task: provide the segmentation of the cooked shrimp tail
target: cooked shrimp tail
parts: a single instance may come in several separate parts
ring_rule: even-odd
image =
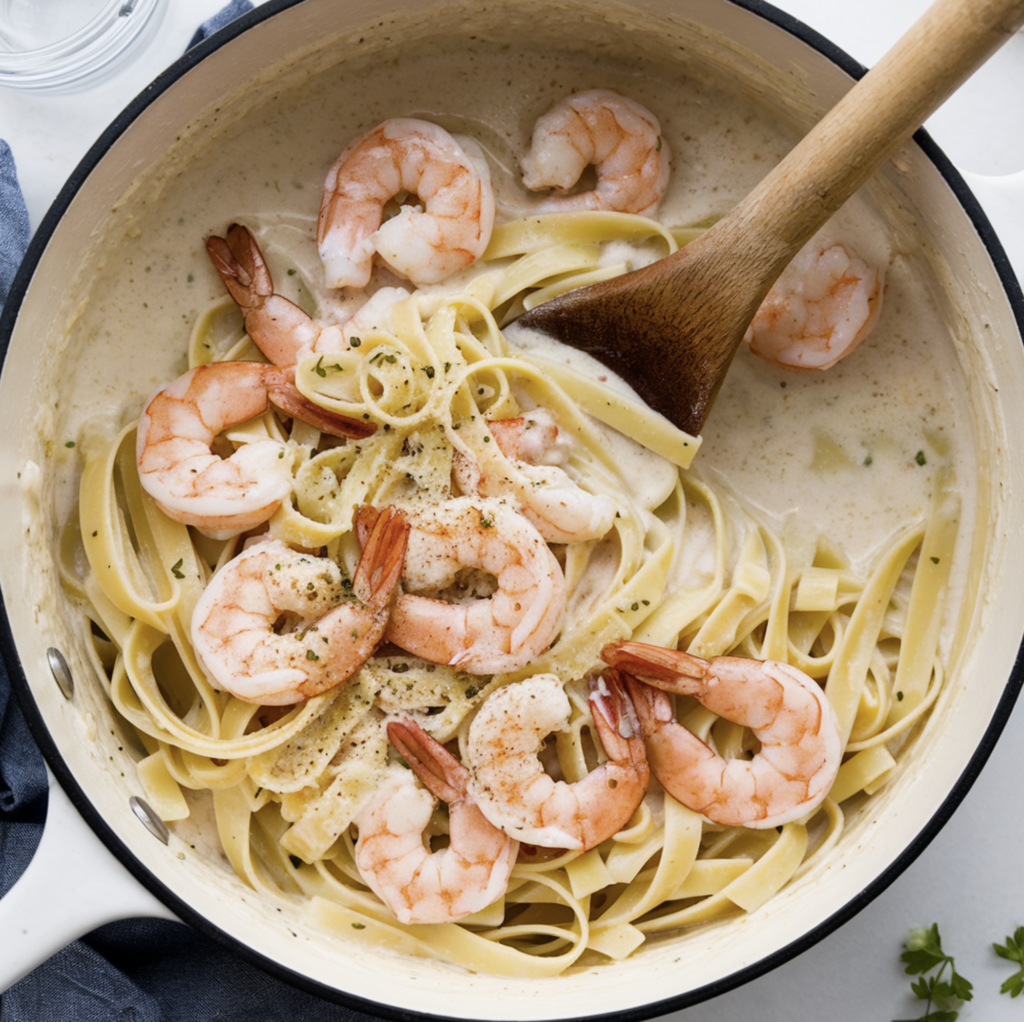
[[[412,721],[400,722],[390,722],[387,726],[388,737],[396,749],[430,792],[450,806],[458,805],[468,797],[468,772],[458,759]]]
[[[404,564],[410,528],[406,513],[389,506],[382,511],[365,504],[356,513],[356,525],[362,548],[361,557],[353,577],[353,592],[360,601],[376,613],[388,608],[396,591]]]
[[[632,776],[644,778],[645,787],[649,768],[643,743],[640,721],[626,688],[625,681],[619,672],[613,669],[591,680],[589,700],[593,719],[602,746],[609,759]]]
[[[339,327],[323,327],[298,306],[275,292],[271,275],[256,239],[245,226],[235,223],[229,227],[226,238],[211,236],[206,243],[207,251],[225,286],[243,314],[246,332],[267,358],[277,366],[293,367],[303,350],[345,350],[349,344]],[[325,330],[329,336],[321,337]]]
[[[651,768],[661,783],[677,800],[717,823],[763,829],[802,818],[820,805],[836,777],[842,754],[837,719],[821,688],[809,677],[786,663],[725,656],[705,661],[687,653],[635,642],[606,645],[601,658],[624,673],[641,725]],[[725,759],[676,721],[667,692],[694,697],[713,713],[751,729],[761,748],[749,759]]]
[[[365,663],[382,639],[404,556],[408,527],[402,512],[389,507],[379,513],[372,511],[373,521],[349,591],[334,561],[291,549],[276,539],[252,545],[216,572],[197,603],[190,623],[193,643],[205,671],[215,686],[243,700],[264,705],[289,705],[326,692],[349,679]],[[281,622],[291,619],[294,627],[281,631]]]
[[[547,735],[567,727],[572,709],[559,678],[545,673],[498,689],[484,701],[469,728],[466,757],[482,812],[498,827],[535,846],[590,850],[625,827],[646,792],[649,775],[643,740],[627,693],[615,674],[591,682],[591,706],[596,731],[608,759],[575,784],[553,779],[544,770],[537,754]]]
[[[402,923],[432,923],[458,920],[489,905],[504,893],[518,853],[518,842],[488,822],[474,802],[467,770],[454,756],[412,721],[388,723],[387,731],[390,740],[428,790],[419,789],[409,771],[396,770],[357,817],[359,835],[356,847],[356,862],[365,881]],[[449,846],[431,853],[424,839],[434,807],[433,795],[449,804]]]

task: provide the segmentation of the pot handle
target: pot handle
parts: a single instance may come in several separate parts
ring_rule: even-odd
[[[45,825],[39,846],[23,875],[0,901],[0,931],[3,935],[4,954],[0,955],[0,994],[67,944],[107,922],[139,916],[179,919],[129,873],[83,820],[47,767],[49,789]]]
[[[961,171],[961,175],[980,203],[993,224],[1019,281],[1024,285],[1024,171],[1002,176],[991,176]]]

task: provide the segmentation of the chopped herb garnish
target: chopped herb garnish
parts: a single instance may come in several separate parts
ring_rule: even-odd
[[[940,558],[938,557],[933,556],[929,559],[935,564],[939,564],[940,562]]]
[[[357,922],[353,922],[351,925],[353,929],[361,930],[366,928],[365,924]]]
[[[914,459],[916,463],[920,466],[926,465],[926,457],[923,450],[919,450],[916,454]]]
[[[184,579],[185,575],[181,570],[183,563],[183,559],[179,558],[177,562],[172,566],[171,571],[175,578],[180,579]]]
[[[320,659],[318,655],[311,650],[306,650],[306,659],[310,661],[317,661]]]
[[[70,440],[65,443],[65,447],[70,449],[75,447],[75,441],[71,440]]]
[[[433,379],[435,375],[434,367],[430,366],[422,367],[428,379]]]
[[[490,528],[493,524],[491,520],[484,518],[480,518],[480,526],[484,528]]]
[[[354,348],[360,347],[362,342],[360,337],[352,337],[349,342],[350,346]]]

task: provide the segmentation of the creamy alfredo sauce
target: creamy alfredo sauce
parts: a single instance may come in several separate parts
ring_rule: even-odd
[[[148,397],[186,369],[185,348],[195,319],[225,291],[204,250],[205,239],[237,220],[255,231],[268,258],[278,291],[309,306],[313,290],[319,319],[341,322],[365,297],[325,294],[314,242],[324,174],[348,142],[391,116],[420,116],[475,138],[488,154],[501,214],[529,208],[517,171],[536,117],[573,89],[600,87],[617,90],[646,105],[658,116],[674,157],[670,190],[657,215],[668,225],[706,224],[730,209],[796,141],[763,111],[699,73],[632,62],[628,66],[545,50],[526,50],[479,41],[453,65],[445,43],[423,43],[388,62],[354,59],[308,78],[300,87],[274,93],[242,119],[222,124],[217,113],[193,137],[193,149],[167,161],[156,180],[142,182],[114,214],[112,232],[99,248],[87,302],[71,332],[63,430],[71,439],[84,421],[101,414],[117,425],[137,416]],[[929,271],[910,238],[900,238],[870,198],[860,195],[838,215],[832,234],[887,271],[887,288],[878,329],[852,356],[825,373],[787,373],[741,350],[710,416],[694,468],[778,522],[786,535],[804,540],[823,530],[858,563],[907,521],[926,513],[938,470],[951,467],[957,486],[970,489],[973,451],[964,387],[948,328],[930,298]],[[371,287],[400,283],[387,270],[376,270]],[[651,486],[663,487],[663,470],[651,462]],[[68,494],[72,486],[73,459],[68,455]]]

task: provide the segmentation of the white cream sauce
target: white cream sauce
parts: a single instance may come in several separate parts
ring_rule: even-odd
[[[101,248],[87,304],[74,329],[69,354],[72,383],[63,405],[64,429],[71,440],[80,423],[101,412],[126,420],[138,415],[146,399],[185,369],[185,349],[192,324],[224,290],[204,251],[205,238],[238,220],[255,231],[269,259],[279,292],[300,299],[303,281],[318,296],[320,318],[340,322],[359,302],[323,293],[314,239],[324,174],[348,141],[391,116],[421,116],[476,138],[488,154],[499,202],[507,211],[528,202],[516,170],[537,116],[572,90],[599,86],[618,90],[654,110],[674,156],[670,190],[657,215],[668,225],[705,224],[730,209],[796,141],[761,110],[698,75],[689,77],[677,67],[644,67],[480,42],[454,65],[443,43],[423,45],[386,63],[358,58],[313,76],[298,89],[275,93],[241,121],[223,124],[213,117],[197,150],[152,188],[143,187],[115,214],[113,232]],[[887,267],[888,285],[878,329],[855,353],[828,372],[801,374],[779,370],[741,350],[709,418],[694,468],[786,527],[803,532],[824,530],[858,562],[911,518],[926,513],[938,469],[952,467],[958,485],[971,492],[973,452],[965,389],[948,329],[930,297],[929,269],[907,241],[896,242],[885,215],[864,195],[856,197],[836,219],[834,236],[851,244],[866,259]],[[651,462],[650,488],[664,493],[664,467]],[[377,270],[370,288],[401,283],[386,271]]]

